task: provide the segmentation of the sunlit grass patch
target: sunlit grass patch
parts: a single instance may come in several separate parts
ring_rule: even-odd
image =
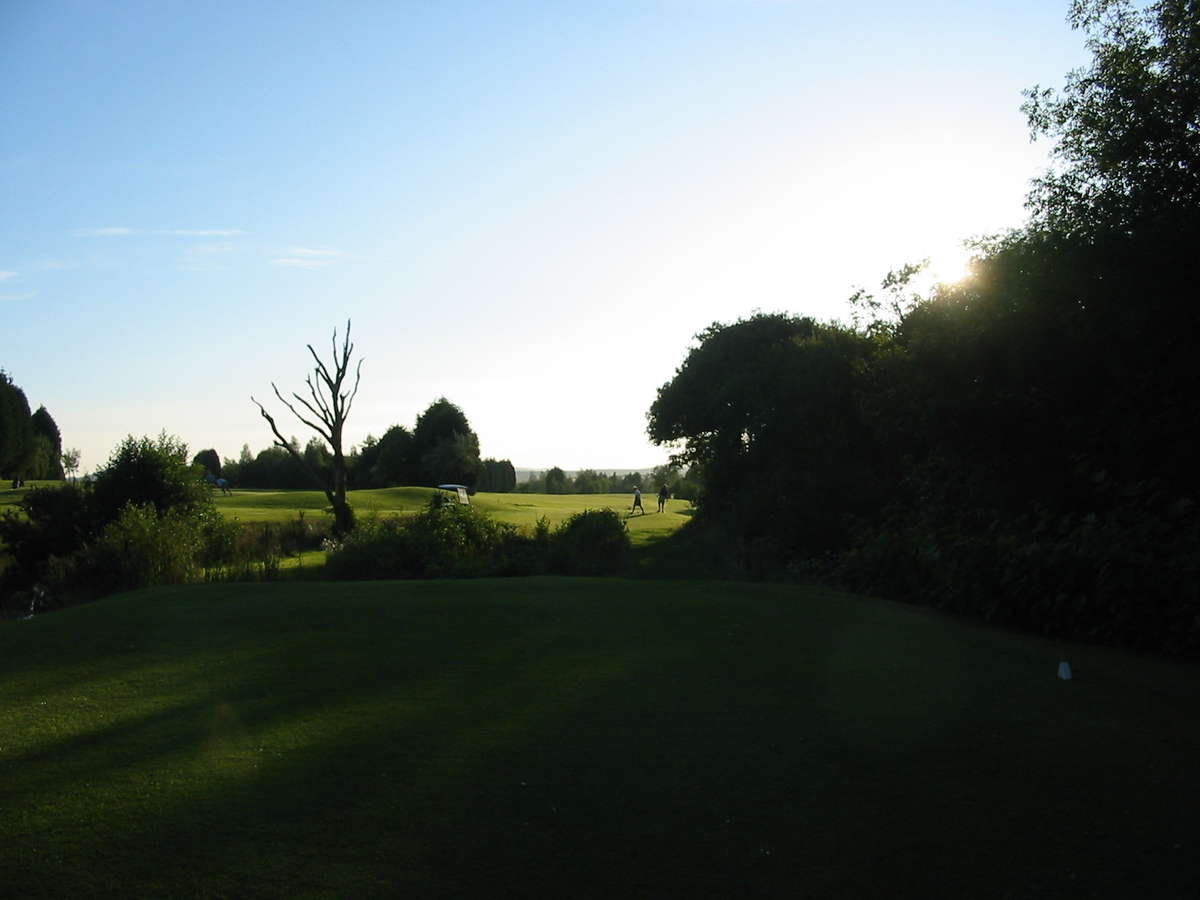
[[[478,493],[471,498],[472,505],[500,521],[531,529],[543,517],[553,526],[563,522],[573,514],[588,509],[611,508],[626,517],[631,539],[635,546],[667,536],[686,523],[691,507],[687,501],[670,500],[663,515],[656,512],[656,499],[648,494],[643,498],[646,514],[631,515],[632,494],[564,494]],[[325,515],[329,503],[320,491],[251,491],[235,490],[231,496],[216,496],[216,505],[224,514],[245,522],[281,522],[293,518],[300,511],[310,514]],[[358,517],[374,515],[407,515],[420,511],[438,490],[432,488],[400,487],[349,492],[349,501]]]

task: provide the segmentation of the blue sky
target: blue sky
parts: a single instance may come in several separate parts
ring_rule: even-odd
[[[627,468],[657,465],[668,455],[645,438],[645,412],[703,327],[763,309],[845,319],[845,297],[899,265],[927,256],[951,275],[962,239],[1020,224],[1027,181],[1045,166],[1046,145],[1031,145],[1019,107],[1025,86],[1060,84],[1066,71],[1087,61],[1081,37],[1065,25],[1066,2],[939,2],[835,4],[781,0],[653,0],[583,3],[209,3],[0,1],[0,366],[58,421],[66,445],[82,449],[84,470],[96,467],[124,435],[169,432],[228,457],[267,446],[271,436],[248,396],[303,387],[308,343],[325,348],[333,329],[351,318],[364,381],[347,430],[351,442],[405,423],[442,394],[464,407],[485,453],[524,467]]]

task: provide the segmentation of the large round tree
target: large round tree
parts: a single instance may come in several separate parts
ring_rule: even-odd
[[[478,438],[461,409],[443,396],[433,403],[418,417],[413,435],[413,457],[420,467],[421,479],[424,484],[458,483],[473,487],[478,477],[481,466]]]

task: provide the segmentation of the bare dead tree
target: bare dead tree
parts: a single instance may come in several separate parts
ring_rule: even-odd
[[[310,399],[295,393],[290,395],[307,413],[303,413],[283,395],[273,381],[271,385],[277,398],[304,424],[316,432],[329,446],[332,453],[332,472],[328,477],[316,470],[295,447],[284,437],[271,414],[252,395],[251,399],[268,422],[275,437],[274,445],[282,448],[291,454],[322,488],[331,505],[335,517],[334,530],[340,537],[354,528],[354,514],[346,499],[347,474],[342,445],[343,429],[359,386],[363,359],[359,360],[355,369],[353,387],[348,389],[345,384],[354,347],[350,342],[350,320],[348,320],[343,343],[339,349],[335,327],[332,339],[331,365],[327,366],[310,344],[306,345],[316,365],[312,373],[305,377]]]

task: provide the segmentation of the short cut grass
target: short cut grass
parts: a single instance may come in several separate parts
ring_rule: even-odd
[[[765,584],[538,578],[457,582],[269,583],[148,589],[30,620],[0,624],[0,869],[8,896],[447,896],[1184,897],[1193,886],[1200,770],[1200,674],[1196,669],[970,626],[926,611],[832,592]],[[1075,681],[1055,677],[1062,658],[1073,663]]]

